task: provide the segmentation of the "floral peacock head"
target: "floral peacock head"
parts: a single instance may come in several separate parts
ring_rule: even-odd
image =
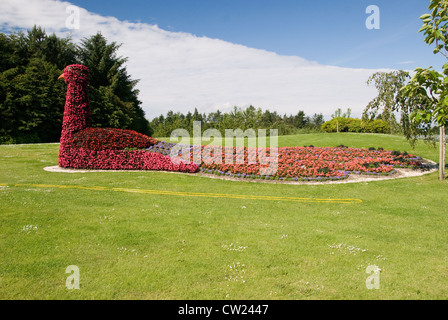
[[[64,70],[64,72],[59,78],[59,79],[63,78],[67,84],[87,85],[89,81],[89,68],[83,65],[75,64],[67,66]]]

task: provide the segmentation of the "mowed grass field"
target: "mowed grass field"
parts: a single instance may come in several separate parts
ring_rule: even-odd
[[[447,206],[448,182],[439,182],[437,173],[411,178],[382,181],[342,184],[310,185],[288,185],[218,180],[184,174],[153,172],[59,173],[43,171],[44,167],[57,165],[58,144],[0,146],[0,299],[292,299],[446,299],[448,295],[448,213]],[[363,134],[311,134],[279,137],[279,146],[336,146],[342,144],[352,147],[380,147],[391,150],[406,151],[434,161],[438,161],[438,150],[419,142],[413,151],[404,138],[398,136]],[[66,268],[72,265],[79,267],[80,290],[66,288]],[[366,280],[373,274],[365,272],[368,266],[377,266],[380,271],[375,281],[379,289],[367,289]],[[337,199],[359,199],[350,203],[337,202]],[[316,199],[331,199],[336,201],[316,201]]]

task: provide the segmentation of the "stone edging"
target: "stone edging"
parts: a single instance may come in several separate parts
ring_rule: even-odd
[[[416,170],[401,168],[396,168],[397,173],[389,176],[374,176],[350,174],[348,178],[340,181],[323,181],[319,182],[311,181],[286,181],[270,180],[252,179],[228,177],[202,173],[187,173],[177,172],[155,171],[133,170],[99,170],[77,169],[64,168],[57,166],[45,167],[44,170],[48,172],[61,173],[85,173],[108,172],[161,172],[197,176],[209,178],[213,179],[226,180],[259,183],[289,184],[298,185],[317,185],[332,184],[353,183],[377,181],[389,180],[396,179],[421,176],[437,171],[437,164],[431,160],[423,159],[432,165],[431,169],[425,171],[421,170]]]

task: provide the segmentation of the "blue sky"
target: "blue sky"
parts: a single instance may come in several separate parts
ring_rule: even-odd
[[[128,0],[0,0],[0,31],[29,30],[35,25],[43,27],[47,33],[55,33],[61,37],[70,36],[76,43],[99,32],[110,42],[114,41],[122,45],[118,54],[129,59],[125,66],[133,79],[138,79],[139,98],[148,119],[171,111],[187,113],[197,107],[200,113],[232,110],[234,106],[245,108],[250,105],[284,114],[295,114],[301,109],[307,114],[322,113],[327,120],[337,108],[350,109],[355,117],[360,117],[365,107],[377,94],[376,89],[365,82],[374,73],[400,69],[412,71],[417,67],[433,66],[437,69],[445,63],[444,57],[432,54],[432,49],[424,43],[424,35],[417,33],[422,24],[419,17],[428,11],[429,0],[323,0],[319,1],[297,0],[150,0],[146,1]],[[367,15],[366,10],[370,4],[379,7],[380,30],[369,30],[366,26]],[[79,28],[69,28],[67,23],[73,6],[77,7]]]
[[[74,0],[70,2],[102,16],[113,16],[119,19],[158,25],[162,29],[170,31],[191,33],[195,35],[219,39],[246,46],[275,52],[281,55],[289,55],[298,56],[322,64],[353,68],[387,68],[412,70],[418,67],[435,66],[443,64],[443,57],[433,55],[432,50],[423,41],[424,37],[416,31],[421,27],[419,16],[427,11],[429,0],[324,0],[319,1],[293,0],[154,0],[145,1],[131,0],[126,1],[116,0]],[[380,30],[368,30],[364,24],[368,16],[365,9],[370,5],[377,5],[380,10]]]

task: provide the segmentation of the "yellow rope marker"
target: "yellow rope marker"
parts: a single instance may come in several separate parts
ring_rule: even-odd
[[[323,203],[342,203],[349,204],[362,203],[362,199],[332,199],[310,198],[275,196],[240,195],[236,194],[203,193],[160,190],[139,189],[119,188],[111,188],[99,186],[60,185],[37,184],[14,184],[11,186],[18,187],[52,188],[67,189],[75,189],[101,191],[109,191],[156,195],[164,195],[188,197],[222,198],[227,199],[257,200],[270,201],[302,202]],[[8,186],[8,184],[0,184],[0,186]]]

